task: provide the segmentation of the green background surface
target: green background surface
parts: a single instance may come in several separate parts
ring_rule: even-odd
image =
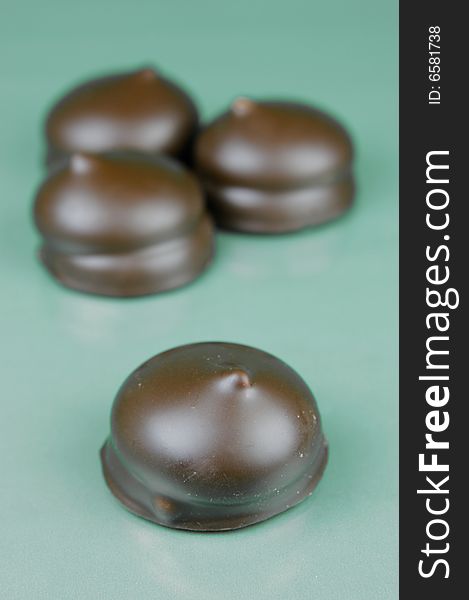
[[[210,600],[214,599],[373,600],[397,598],[397,414],[397,5],[391,0],[181,1],[40,1],[1,2],[0,39],[1,90],[0,107],[1,296],[0,543],[0,596],[7,599],[101,599]],[[339,117],[352,131],[357,147],[358,197],[353,211],[335,223],[295,235],[268,238],[220,233],[214,265],[194,285],[165,295],[125,301],[98,298],[68,291],[55,284],[35,260],[38,239],[30,218],[31,200],[42,175],[42,119],[51,101],[77,80],[109,70],[137,67],[151,62],[187,85],[208,119],[222,109],[237,95],[290,97],[315,103]],[[330,463],[316,493],[298,507],[260,525],[228,534],[193,534],[165,529],[139,519],[122,509],[107,490],[101,477],[98,450],[108,432],[109,411],[115,392],[128,373],[148,357],[175,345],[202,340],[228,340],[254,345],[279,356],[300,372],[316,394],[330,445]]]

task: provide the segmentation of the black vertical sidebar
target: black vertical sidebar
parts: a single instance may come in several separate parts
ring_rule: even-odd
[[[467,92],[469,27],[462,14],[464,3],[429,0],[425,2],[400,2],[400,131],[400,490],[400,599],[415,598],[453,600],[467,595],[465,580],[469,575],[469,567],[464,566],[467,495],[469,475],[466,463],[469,458],[469,437],[465,417],[469,399],[463,377],[469,372],[468,331],[466,308],[469,250],[469,195],[464,182],[469,176],[469,138],[468,109],[462,110]]]

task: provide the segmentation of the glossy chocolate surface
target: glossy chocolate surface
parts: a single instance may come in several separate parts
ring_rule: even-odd
[[[129,510],[140,516],[168,527],[202,531],[216,531],[240,528],[269,518],[295,505],[312,493],[321,476],[327,462],[327,444],[323,435],[316,402],[305,382],[287,365],[270,354],[247,346],[228,343],[199,343],[176,348],[153,357],[133,372],[121,387],[114,402],[111,418],[111,434],[101,450],[103,472],[110,490]]]
[[[113,296],[132,296],[160,292],[188,283],[202,271],[210,260],[213,249],[213,227],[205,208],[200,188],[194,177],[179,164],[168,158],[147,156],[134,153],[110,153],[103,155],[75,154],[65,160],[53,170],[37,192],[34,209],[35,222],[44,239],[41,251],[42,261],[52,274],[65,285],[82,291]]]
[[[184,158],[188,152],[198,124],[198,113],[193,101],[182,89],[150,68],[103,77],[89,81],[73,89],[54,105],[47,118],[45,128],[48,145],[47,164],[52,164],[59,158],[75,152],[99,153],[117,150],[132,150],[151,154],[162,153]]]
[[[295,230],[324,222],[341,214],[350,206],[355,191],[351,167],[353,152],[351,140],[342,126],[326,114],[306,105],[284,102],[257,102],[239,97],[228,112],[222,115],[200,133],[195,144],[195,164],[206,189],[211,207],[218,223],[226,228],[258,233],[277,233]]]

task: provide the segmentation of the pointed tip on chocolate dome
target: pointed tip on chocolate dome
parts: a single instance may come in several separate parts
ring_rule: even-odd
[[[146,82],[150,82],[154,81],[158,78],[158,74],[156,70],[152,67],[145,67],[136,71],[135,75],[139,81]]]
[[[252,383],[250,373],[246,369],[239,367],[230,369],[231,370],[227,371],[226,376],[236,387],[243,388],[248,388],[252,386]]]
[[[247,115],[251,113],[255,106],[255,102],[247,97],[239,97],[234,100],[231,106],[231,111],[237,116],[243,116]]]

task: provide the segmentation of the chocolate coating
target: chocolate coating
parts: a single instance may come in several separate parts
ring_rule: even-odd
[[[195,147],[195,164],[207,192],[211,208],[218,223],[224,227],[246,232],[275,233],[291,231],[322,223],[343,213],[352,204],[354,185],[351,167],[353,152],[350,138],[342,126],[329,116],[307,105],[284,102],[257,102],[239,97],[228,111],[206,127],[198,136]]]
[[[35,222],[44,239],[41,254],[42,261],[52,274],[65,285],[82,291],[113,296],[133,296],[160,292],[188,283],[203,270],[211,258],[213,249],[213,226],[206,212],[200,188],[194,177],[179,164],[168,158],[146,156],[134,153],[109,153],[102,155],[73,154],[53,170],[37,192],[34,209]]]
[[[52,164],[59,158],[75,152],[99,153],[117,150],[132,150],[151,154],[162,153],[184,158],[188,151],[198,124],[198,113],[193,101],[182,89],[149,67],[137,71],[103,77],[89,81],[73,89],[54,105],[47,118],[45,128],[48,145],[47,164]]]
[[[101,450],[103,472],[110,490],[131,512],[165,526],[181,529],[208,531],[236,529],[267,519],[295,505],[312,493],[321,476],[327,462],[327,444],[323,435],[317,406],[309,388],[296,372],[272,355],[250,347],[231,343],[200,343],[175,348],[151,358],[132,373],[119,390],[112,409],[110,436]]]

